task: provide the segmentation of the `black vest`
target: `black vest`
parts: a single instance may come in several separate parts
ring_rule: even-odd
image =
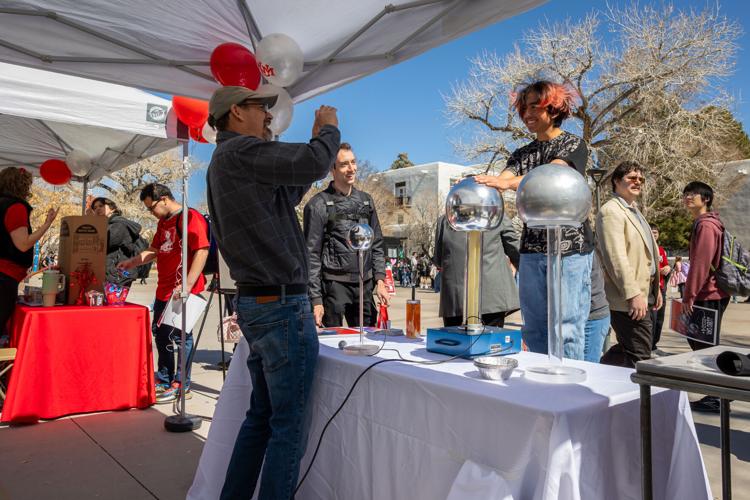
[[[30,221],[30,215],[32,208],[27,202],[21,199],[4,194],[0,196],[0,259],[8,260],[17,264],[25,268],[31,267],[33,263],[33,257],[34,251],[33,247],[24,252],[20,251],[13,242],[9,233],[6,229],[4,224],[5,216],[8,210],[13,204],[20,203],[26,207],[28,212],[27,223],[27,227],[30,234],[32,231]]]

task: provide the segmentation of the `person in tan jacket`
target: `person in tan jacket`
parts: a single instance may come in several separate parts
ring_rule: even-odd
[[[601,363],[635,368],[635,362],[651,357],[652,327],[649,308],[657,310],[662,306],[662,297],[658,290],[658,248],[648,224],[638,208],[636,201],[640,194],[645,179],[644,174],[645,170],[638,162],[624,161],[614,169],[611,178],[614,197],[601,207],[596,219],[597,251],[604,271],[605,291],[610,306],[612,327],[615,331],[618,343],[610,348],[601,359]]]

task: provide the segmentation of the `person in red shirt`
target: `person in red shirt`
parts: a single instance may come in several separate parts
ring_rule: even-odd
[[[170,298],[175,294],[175,298],[179,297],[181,287],[182,224],[181,219],[182,205],[176,201],[170,189],[162,184],[152,183],[142,189],[140,197],[146,208],[159,220],[156,232],[149,247],[137,255],[118,264],[118,269],[130,269],[156,259],[158,276],[153,312],[152,326],[158,355],[156,379],[157,403],[168,402],[177,399],[181,386],[181,374],[175,364],[173,344],[181,345],[181,330],[165,325],[160,325],[160,318]],[[204,290],[207,281],[202,273],[207,258],[210,245],[207,222],[199,212],[191,208],[188,214],[187,242],[188,248],[188,268],[186,288],[193,294],[198,294]],[[185,351],[189,359],[193,344],[192,332],[186,332]],[[186,385],[186,397],[190,397],[189,388],[189,368]],[[178,349],[177,367],[180,365],[181,350]]]
[[[27,200],[30,198],[33,179],[31,173],[22,168],[9,167],[0,171],[0,227],[0,336],[5,332],[6,325],[13,313],[17,298],[18,283],[24,279],[33,262],[33,247],[51,226],[57,215],[59,209],[49,209],[44,223],[38,230],[32,231],[30,216],[32,209]]]
[[[657,343],[659,342],[663,326],[665,315],[666,305],[666,283],[665,279],[671,271],[668,260],[667,254],[664,248],[658,244],[660,234],[659,229],[656,225],[651,224],[651,231],[657,244],[659,255],[658,271],[659,273],[659,291],[662,296],[662,302],[665,306],[657,310],[651,310],[652,322],[653,327],[652,332],[652,351],[657,349]]]

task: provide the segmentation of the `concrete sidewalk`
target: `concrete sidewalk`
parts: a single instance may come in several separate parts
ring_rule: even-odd
[[[192,373],[193,398],[187,401],[187,412],[206,417],[201,428],[194,433],[172,434],[163,429],[163,419],[174,412],[173,404],[156,405],[148,409],[74,416],[27,426],[0,426],[0,500],[48,499],[67,500],[96,498],[119,499],[184,499],[191,484],[222,384],[222,373],[215,365],[222,357],[216,333],[219,315],[218,302],[215,296],[197,349]],[[732,417],[734,499],[750,499],[750,405],[734,402]],[[719,499],[721,491],[718,415],[693,414],[715,497]],[[729,345],[750,345],[750,304],[731,304],[723,321],[722,343]],[[417,294],[422,303],[422,327],[442,326],[437,314],[439,294],[420,289]],[[398,288],[389,315],[394,325],[403,325],[405,317],[405,302],[410,290]],[[659,348],[671,354],[690,350],[686,342],[676,334],[665,330]],[[148,306],[153,299],[155,277],[148,286],[134,285],[129,300]],[[521,324],[518,312],[507,320],[512,323]],[[227,358],[233,346],[227,344]]]

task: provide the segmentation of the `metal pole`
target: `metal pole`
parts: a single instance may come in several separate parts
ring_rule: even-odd
[[[186,369],[186,361],[187,354],[185,350],[187,318],[187,302],[189,291],[187,287],[188,261],[188,206],[187,202],[188,190],[188,178],[190,166],[189,159],[189,142],[183,142],[182,179],[182,223],[181,247],[182,252],[181,259],[182,266],[181,287],[182,314],[181,319],[181,344],[180,349],[181,353],[180,360],[181,385],[179,394],[180,398],[180,415],[185,418],[185,395],[187,374]]]
[[[551,365],[562,365],[564,355],[562,327],[562,303],[561,296],[562,292],[561,255],[561,226],[548,226],[547,231],[547,272],[548,332],[548,357]]]
[[[82,211],[81,215],[85,215],[87,201],[88,185],[88,178],[85,178],[83,182],[82,203]]]
[[[364,344],[364,336],[363,305],[364,301],[363,292],[363,252],[361,249],[357,251],[358,255],[359,265],[359,318],[360,344]]]
[[[182,269],[181,276],[181,303],[182,307],[181,324],[180,369],[179,415],[166,417],[164,425],[166,429],[173,432],[188,432],[198,429],[202,422],[201,418],[186,414],[185,401],[185,392],[187,388],[187,353],[185,347],[186,342],[187,312],[187,303],[189,291],[187,287],[188,259],[188,207],[187,203],[188,191],[188,176],[190,167],[188,145],[187,141],[182,144],[183,153],[182,168],[182,211],[180,215],[182,219],[182,236],[181,245],[182,249],[181,262]]]
[[[651,436],[651,386],[643,384],[640,387],[641,411],[640,420],[641,418],[641,441],[642,463],[642,495],[644,500],[653,500],[652,469],[652,460],[651,453],[652,449]]]
[[[721,454],[722,476],[722,498],[725,500],[731,500],[732,496],[731,489],[731,457],[730,426],[729,414],[730,412],[730,401],[721,397],[720,402],[720,444]]]

